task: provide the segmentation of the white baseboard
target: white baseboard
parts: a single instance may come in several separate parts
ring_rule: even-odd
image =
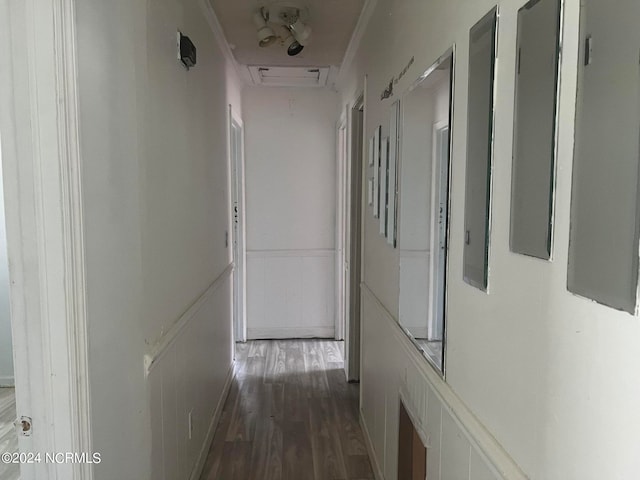
[[[332,325],[331,327],[292,327],[254,328],[247,328],[247,337],[249,340],[262,339],[285,339],[308,338],[329,338],[333,339],[335,336],[335,329]]]
[[[223,408],[229,394],[230,388],[235,375],[235,365],[233,362],[228,373],[223,390],[215,410],[209,426],[205,440],[191,474],[190,480],[199,480],[202,474],[207,458],[210,449],[213,441],[215,432],[218,425]]]
[[[15,385],[15,380],[14,376],[0,376],[0,388],[5,387],[14,387]]]
[[[359,421],[363,434],[367,450],[375,478],[375,480],[384,480],[384,475],[380,466],[378,462],[370,435],[366,424],[363,417],[361,409],[359,411]]]

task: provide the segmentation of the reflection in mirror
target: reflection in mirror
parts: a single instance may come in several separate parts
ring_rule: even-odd
[[[488,269],[491,203],[491,178],[493,147],[494,84],[497,23],[497,12],[495,8],[475,25],[470,31],[467,143],[466,179],[465,196],[465,231],[464,235],[463,274],[466,282],[486,292],[488,285]]]
[[[613,6],[600,0],[584,0],[582,4],[581,51],[578,75],[578,96],[576,118],[575,154],[573,172],[568,278],[568,287],[570,291],[609,306],[632,313],[636,310],[639,238],[638,206],[640,107],[640,72],[638,64],[640,2],[636,0],[620,0]]]
[[[450,168],[449,141],[449,127],[451,120],[451,90],[453,70],[453,51],[450,51],[422,76],[403,98],[399,197],[398,244],[400,257],[399,321],[404,330],[428,359],[440,372],[444,372],[445,315],[449,212],[449,174]]]
[[[510,248],[513,252],[550,260],[552,244],[555,148],[556,104],[558,76],[560,22],[560,0],[530,0],[518,13],[517,65],[516,70],[516,101],[512,182]]]

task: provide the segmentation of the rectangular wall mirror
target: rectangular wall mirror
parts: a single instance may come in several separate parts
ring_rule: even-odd
[[[389,147],[389,201],[387,221],[387,240],[388,244],[394,247],[396,246],[397,232],[396,226],[397,216],[397,168],[399,153],[399,130],[400,114],[400,101],[395,101],[391,107],[390,124]]]
[[[557,97],[560,36],[560,0],[531,0],[518,11],[518,25],[515,111],[510,232],[510,247],[513,252],[547,260],[551,258],[555,177]]]
[[[636,311],[638,280],[639,225],[638,216],[639,209],[638,184],[639,180],[640,84],[639,50],[640,46],[640,3],[636,0],[620,0],[613,5],[599,0],[582,0],[581,51],[579,59],[575,149],[573,172],[568,278],[568,290],[611,307],[631,313]]]
[[[372,165],[373,173],[373,217],[378,219],[380,211],[380,148],[381,130],[379,126],[375,130],[374,135],[371,142],[373,154],[373,167]]]
[[[490,228],[491,224],[491,183],[493,148],[494,98],[494,85],[496,57],[497,9],[493,9],[470,30],[467,126],[467,151],[465,197],[465,221],[463,265],[463,275],[466,282],[486,292],[488,285]]]
[[[380,234],[386,237],[387,233],[387,220],[389,204],[389,165],[388,161],[389,147],[389,137],[385,137],[381,139],[380,146],[380,172],[379,176],[380,186],[380,206],[379,229]]]
[[[454,53],[451,49],[420,77],[403,97],[399,181],[398,249],[400,256],[399,321],[404,331],[432,365],[444,375],[444,366],[447,265],[449,230],[450,134]]]

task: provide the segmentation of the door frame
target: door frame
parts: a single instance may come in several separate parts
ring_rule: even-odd
[[[90,385],[88,362],[84,228],[81,155],[79,129],[76,46],[75,0],[0,0],[0,43],[8,45],[6,67],[0,73],[0,123],[4,177],[7,235],[11,285],[10,294],[16,380],[16,401],[18,418],[23,416],[32,418],[31,436],[19,436],[20,452],[92,452]],[[92,464],[55,464],[43,462],[21,466],[21,480],[44,478],[54,480],[91,480],[93,476]]]
[[[228,135],[231,195],[231,249],[234,268],[233,301],[233,329],[235,342],[247,342],[246,261],[246,213],[245,180],[244,124],[242,120],[236,113],[230,104],[229,109]],[[234,130],[240,133],[238,137],[234,137]]]
[[[346,208],[346,199],[348,180],[348,170],[347,165],[348,161],[347,148],[348,141],[347,128],[347,108],[341,115],[336,127],[336,186],[336,250],[335,270],[336,274],[335,329],[335,339],[340,342],[346,338],[346,330],[348,298],[347,277],[344,270],[348,269],[346,252],[347,246],[348,218]]]
[[[447,240],[449,225],[450,164],[450,132],[451,127],[448,120],[433,123],[432,130],[432,174],[431,197],[431,230],[430,249],[432,257],[429,268],[429,279],[430,283],[429,294],[429,316],[427,336],[427,340],[444,340],[444,331],[446,295],[447,267],[448,248]],[[440,269],[439,256],[440,248],[439,244],[441,231],[439,219],[441,214],[439,211],[440,197],[443,192],[446,196],[447,209],[444,224],[445,243],[444,260],[444,267]],[[447,155],[445,159],[442,158],[442,147],[446,145],[441,142],[439,137],[444,130],[447,130]],[[441,299],[443,308],[441,330],[437,331],[437,320],[438,303]],[[444,167],[446,167],[446,185],[441,185]],[[438,288],[440,284],[439,279],[442,279],[442,291]]]
[[[364,185],[366,164],[364,160],[365,156],[365,91],[355,94],[354,101],[347,105],[338,126],[338,134],[343,129],[345,135],[343,163],[338,154],[338,188],[342,195],[337,211],[337,236],[338,242],[337,249],[339,260],[336,264],[338,269],[338,316],[337,327],[341,326],[345,344],[344,362],[346,378],[351,382],[357,382],[360,378],[361,305],[360,288],[363,277],[364,266],[362,260],[364,235],[363,230],[365,198],[366,192]],[[360,125],[356,124],[355,113],[362,110],[362,119]],[[357,199],[354,206],[353,189],[356,189]]]

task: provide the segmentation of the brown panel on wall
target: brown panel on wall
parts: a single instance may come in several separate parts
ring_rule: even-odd
[[[399,437],[398,460],[398,480],[426,480],[426,471],[427,451],[420,438],[404,406],[401,401],[400,406]]]

